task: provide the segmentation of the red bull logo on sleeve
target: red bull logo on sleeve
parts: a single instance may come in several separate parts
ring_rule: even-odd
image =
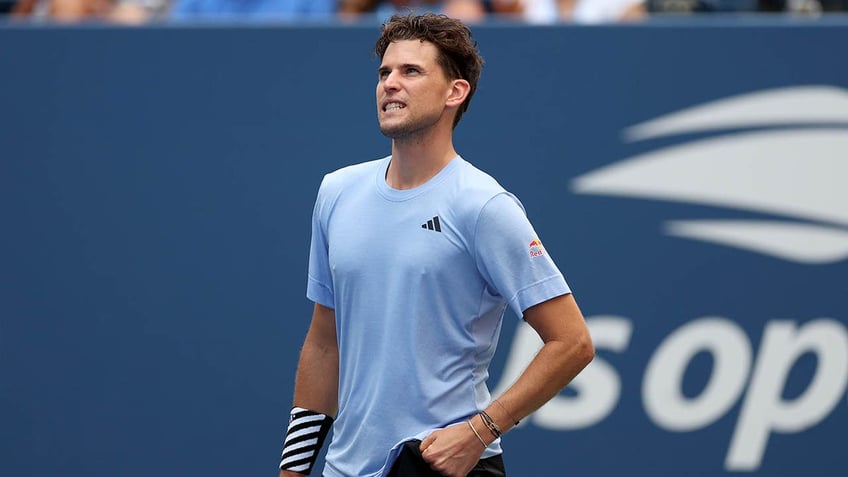
[[[529,243],[529,253],[530,257],[536,257],[544,255],[544,250],[540,241],[537,237]]]

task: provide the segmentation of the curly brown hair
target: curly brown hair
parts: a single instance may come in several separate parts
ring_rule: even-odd
[[[469,82],[470,90],[467,97],[457,110],[453,125],[457,125],[462,115],[467,109],[476,90],[484,61],[478,50],[476,41],[473,40],[470,28],[458,20],[444,15],[427,12],[422,14],[395,14],[381,26],[381,35],[376,42],[374,50],[377,56],[382,59],[390,43],[405,40],[420,40],[432,43],[438,50],[438,62],[449,79],[463,79]]]

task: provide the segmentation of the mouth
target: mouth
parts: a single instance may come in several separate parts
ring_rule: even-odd
[[[394,101],[385,103],[382,109],[384,112],[388,112],[396,110],[404,109],[406,107],[405,104],[398,102],[392,102]]]

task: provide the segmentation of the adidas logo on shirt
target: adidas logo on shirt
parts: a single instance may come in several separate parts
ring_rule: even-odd
[[[429,220],[425,223],[421,225],[421,228],[435,231],[436,232],[441,232],[440,222],[438,216],[434,216],[433,218]]]

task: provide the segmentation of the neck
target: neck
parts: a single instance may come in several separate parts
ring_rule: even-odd
[[[418,186],[426,182],[437,174],[457,155],[452,143],[452,130],[444,134],[438,134],[433,137],[413,137],[395,138],[392,142],[392,157],[386,175],[386,180],[389,186],[396,189],[410,189]]]

